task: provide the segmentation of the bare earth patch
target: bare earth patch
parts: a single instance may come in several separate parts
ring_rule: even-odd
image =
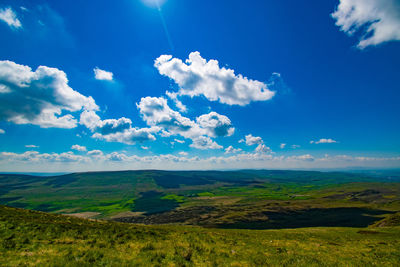
[[[111,217],[111,219],[116,219],[126,217],[134,217],[139,216],[144,214],[144,212],[137,212],[127,211],[125,212],[119,213]]]
[[[80,213],[75,213],[63,214],[63,215],[76,217],[81,218],[87,219],[95,217],[101,214],[102,213],[96,212],[82,212]]]

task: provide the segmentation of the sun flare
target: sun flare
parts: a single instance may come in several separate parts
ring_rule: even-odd
[[[158,8],[162,6],[166,1],[167,0],[141,0],[145,5],[153,8]]]

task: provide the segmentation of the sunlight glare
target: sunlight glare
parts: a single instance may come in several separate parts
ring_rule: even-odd
[[[167,0],[141,0],[146,6],[154,8],[160,8],[164,2]]]

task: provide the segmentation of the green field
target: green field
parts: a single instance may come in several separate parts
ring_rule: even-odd
[[[400,266],[400,235],[399,214],[393,215],[383,221],[384,227],[353,228],[341,227],[323,227],[276,230],[243,230],[209,229],[200,227],[168,225],[160,226],[147,226],[104,221],[97,221],[0,206],[0,265],[9,266],[179,266]]]
[[[400,181],[398,176],[373,176],[361,174],[334,172],[246,170],[240,171],[159,171],[131,171],[79,173],[48,177],[4,174],[0,176],[0,204],[34,210],[103,219],[110,219],[126,222],[153,224],[175,223],[220,228],[270,229],[325,226],[364,227],[392,213],[400,211]]]

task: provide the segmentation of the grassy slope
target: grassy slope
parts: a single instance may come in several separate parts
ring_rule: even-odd
[[[91,266],[95,265],[110,266],[232,266],[286,266],[290,265],[303,266],[370,266],[374,265],[387,266],[400,266],[400,227],[364,228],[310,228],[283,230],[264,230],[260,231],[208,229],[197,227],[167,225],[163,226],[145,226],[102,221],[95,221],[0,206],[0,265],[15,266],[25,265],[58,266]]]

